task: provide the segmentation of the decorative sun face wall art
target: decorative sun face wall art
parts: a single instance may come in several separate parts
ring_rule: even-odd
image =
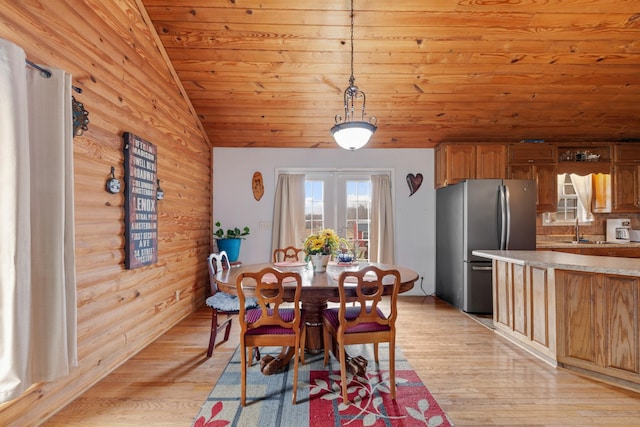
[[[406,177],[407,182],[410,192],[409,196],[413,195],[420,187],[423,181],[423,174],[419,173],[415,175],[411,173],[409,173]]]

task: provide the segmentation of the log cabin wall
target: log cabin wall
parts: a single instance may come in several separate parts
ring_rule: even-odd
[[[89,112],[89,130],[74,139],[76,255],[78,310],[78,343],[79,365],[69,375],[54,382],[34,386],[19,398],[0,406],[2,425],[19,426],[37,425],[41,423],[194,310],[202,306],[208,284],[206,261],[212,242],[211,148],[198,120],[194,115],[156,41],[156,34],[136,0],[104,1],[78,0],[73,2],[51,1],[4,2],[0,11],[0,36],[21,46],[31,61],[63,69],[72,73],[74,85],[83,89],[83,94],[73,94]],[[166,196],[159,204],[158,263],[129,271],[124,268],[124,195],[105,192],[105,183],[114,165],[116,177],[123,179],[123,136],[127,130],[157,145],[158,176]]]

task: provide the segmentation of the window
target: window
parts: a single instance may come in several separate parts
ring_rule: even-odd
[[[558,177],[558,191],[559,189],[556,217],[556,221],[569,221],[573,222],[578,216],[578,209],[581,208],[574,186],[568,174],[560,174]]]
[[[342,237],[347,239],[351,248],[358,259],[369,260],[369,230],[371,218],[371,184],[370,173],[330,173],[307,173],[305,180],[305,234],[311,234],[325,228],[332,228]]]
[[[346,233],[344,234],[354,252],[357,259],[369,259],[368,252],[369,242],[368,238],[369,234],[371,203],[371,183],[370,179],[352,179],[346,178],[345,184],[346,188],[345,201],[346,199],[346,212],[345,219]]]
[[[556,212],[552,212],[542,213],[542,225],[573,225],[577,218],[580,223],[589,223],[594,220],[593,212],[610,212],[610,181],[609,174],[590,174],[582,176],[576,174],[562,173],[557,176],[557,190],[558,196]]]
[[[325,228],[324,223],[324,181],[320,180],[305,180],[305,231],[307,235],[314,233]]]

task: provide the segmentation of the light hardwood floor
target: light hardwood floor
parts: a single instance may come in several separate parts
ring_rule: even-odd
[[[400,297],[397,341],[406,358],[456,426],[640,426],[640,394],[600,383],[545,364],[496,334],[460,311],[433,297]],[[189,426],[224,368],[238,342],[235,320],[231,340],[217,347],[212,358],[206,359],[210,314],[207,308],[201,308],[65,408],[43,425],[48,426]]]

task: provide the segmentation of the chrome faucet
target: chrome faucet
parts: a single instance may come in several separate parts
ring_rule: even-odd
[[[579,223],[579,219],[577,216],[575,224],[575,241],[578,242],[580,241],[580,232]]]

